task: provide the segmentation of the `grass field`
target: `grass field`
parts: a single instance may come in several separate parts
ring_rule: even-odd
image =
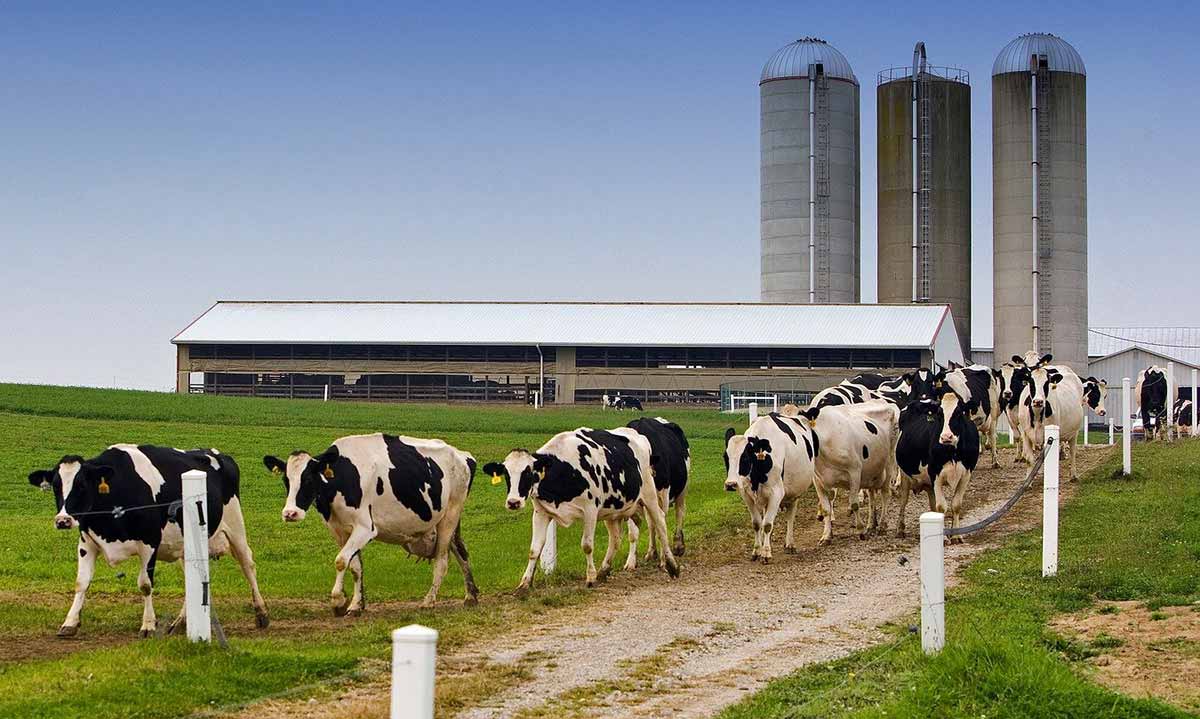
[[[503,508],[503,487],[477,480],[464,513],[463,532],[484,602],[476,609],[461,608],[462,580],[452,562],[437,609],[424,611],[414,608],[429,585],[430,566],[413,562],[401,548],[372,544],[364,552],[368,615],[359,619],[335,619],[327,608],[336,548],[315,512],[300,526],[280,522],[283,492],[279,479],[262,468],[261,456],[305,448],[318,451],[345,434],[379,431],[444,438],[484,462],[502,457],[512,447],[536,448],[553,433],[583,425],[605,427],[621,425],[634,415],[591,408],[532,410],[528,408],[358,404],[243,399],[71,388],[0,385],[0,466],[7,468],[0,490],[0,682],[0,717],[70,717],[86,705],[90,718],[176,716],[188,710],[228,706],[334,677],[377,668],[388,655],[387,631],[414,620],[441,629],[443,648],[535,619],[539,607],[583,600],[578,526],[560,533],[559,572],[527,602],[507,597],[523,570],[530,534],[528,510],[516,516]],[[254,630],[245,582],[231,559],[214,563],[215,608],[232,635],[230,652],[193,647],[176,638],[136,641],[141,606],[135,563],[96,569],[78,640],[57,640],[53,636],[69,605],[74,582],[76,533],[52,529],[53,498],[26,483],[30,469],[50,467],[66,452],[91,455],[116,442],[215,447],[237,458],[242,470],[242,500],[272,625],[265,633]],[[688,551],[682,570],[712,543],[746,521],[740,501],[723,491],[722,436],[732,418],[712,410],[670,410],[662,413],[682,425],[690,438],[694,460],[688,507]],[[183,577],[177,566],[163,566],[157,575],[156,607],[161,623],[178,612]]]
[[[773,685],[722,714],[721,719],[828,717],[1090,717],[1170,717],[1193,716],[1153,700],[1131,699],[1089,682],[1083,659],[1104,646],[1084,647],[1045,630],[1047,620],[1056,614],[1079,611],[1099,600],[1138,600],[1153,608],[1196,604],[1200,596],[1200,441],[1137,446],[1133,479],[1113,479],[1120,456],[1085,480],[1061,518],[1059,575],[1050,581],[1040,578],[1040,531],[1024,533],[977,560],[966,571],[966,581],[947,595],[947,648],[934,659],[922,655],[919,637],[898,626],[893,641],[832,663],[811,667]],[[1196,678],[1180,676],[1177,681],[1194,682]]]

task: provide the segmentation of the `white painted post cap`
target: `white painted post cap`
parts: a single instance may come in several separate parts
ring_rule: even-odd
[[[393,643],[414,643],[419,644],[436,643],[438,636],[438,631],[421,625],[414,624],[393,630],[392,635],[392,639]]]
[[[921,524],[939,524],[944,523],[944,514],[937,512],[925,512],[920,515],[919,520]]]

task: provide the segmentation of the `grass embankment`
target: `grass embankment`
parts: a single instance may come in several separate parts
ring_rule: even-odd
[[[507,597],[524,567],[530,532],[528,510],[516,516],[503,508],[503,488],[477,480],[464,513],[463,532],[483,599],[479,608],[461,608],[462,580],[453,562],[441,591],[442,605],[427,612],[414,607],[429,587],[429,564],[416,564],[399,547],[371,544],[364,552],[368,615],[358,619],[332,617],[328,605],[336,548],[315,512],[299,526],[280,522],[284,488],[261,464],[263,454],[284,454],[296,448],[319,450],[341,435],[378,431],[440,437],[475,455],[481,463],[502,457],[513,447],[536,448],[555,432],[582,426],[621,426],[636,415],[590,408],[548,408],[362,404],[210,397],[89,389],[0,385],[0,517],[0,717],[164,717],[245,702],[314,683],[386,667],[389,629],[415,621],[440,629],[443,650],[527,624],[546,606],[585,601],[578,525],[560,533],[559,571],[525,603]],[[53,638],[69,606],[74,581],[77,534],[52,529],[53,499],[26,483],[30,469],[50,467],[65,453],[91,455],[118,441],[186,447],[216,447],[238,459],[242,472],[242,499],[261,584],[273,622],[268,631],[255,631],[245,581],[229,558],[213,564],[215,607],[231,636],[229,652],[191,646],[179,639],[135,641],[143,603],[136,587],[136,563],[96,567],[78,641]],[[660,413],[682,424],[691,442],[694,461],[688,501],[688,552],[683,566],[717,555],[712,545],[745,522],[742,504],[723,491],[722,436],[732,419],[711,410],[671,410]],[[182,575],[176,566],[161,566],[157,574],[156,607],[161,624],[178,612],[182,594]],[[605,532],[598,532],[599,552],[603,551]]]
[[[947,595],[947,646],[941,654],[929,659],[921,653],[919,637],[897,626],[894,640],[835,662],[814,666],[775,683],[721,715],[721,719],[755,719],[844,716],[851,717],[1169,717],[1192,716],[1158,701],[1128,698],[1090,682],[1083,658],[1110,647],[1112,642],[1089,645],[1059,637],[1045,627],[1054,615],[1079,611],[1100,600],[1137,600],[1154,607],[1195,604],[1200,598],[1200,440],[1166,446],[1137,444],[1132,479],[1112,478],[1115,461],[1087,477],[1062,515],[1060,529],[1060,568],[1057,578],[1041,579],[1040,531],[1027,532],[1011,539],[1000,549],[988,552],[966,569],[964,581]],[[1197,677],[1178,676],[1178,682],[1195,682]]]

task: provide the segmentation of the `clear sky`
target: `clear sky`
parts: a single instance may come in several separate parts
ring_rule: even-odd
[[[1,380],[168,389],[173,384],[174,352],[168,339],[217,299],[484,299],[757,300],[759,286],[759,72],[774,50],[804,35],[822,36],[847,55],[862,83],[862,223],[864,300],[875,300],[875,73],[910,61],[914,41],[925,40],[931,63],[967,68],[973,81],[974,345],[991,343],[991,64],[998,50],[1023,31],[1054,32],[1076,46],[1088,66],[1090,312],[1092,325],[1199,324],[1196,283],[1200,260],[1193,231],[1200,160],[1195,32],[1200,12],[1193,3],[800,3],[445,4],[441,3],[251,3],[18,5],[0,6],[0,211]]]

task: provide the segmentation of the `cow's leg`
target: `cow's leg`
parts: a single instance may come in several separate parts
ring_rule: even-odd
[[[459,524],[460,512],[448,510],[441,517],[436,526],[437,537],[434,551],[432,579],[430,588],[421,603],[422,607],[433,607],[448,568],[450,550]]]
[[[77,559],[77,574],[73,602],[63,623],[58,631],[58,637],[70,637],[77,634],[81,621],[81,611],[84,604],[85,595],[94,575],[96,556],[98,549],[94,544],[86,540],[81,536],[78,544]]]
[[[621,525],[619,520],[613,519],[605,519],[605,525],[608,536],[608,543],[605,555],[597,575],[597,580],[602,581],[606,580],[611,572],[612,561],[616,554],[620,543],[621,535]]]
[[[144,602],[142,622],[139,632],[139,637],[144,638],[152,636],[157,632],[157,622],[153,604],[153,584],[156,565],[157,548],[143,544],[139,549],[139,557],[141,561],[141,569],[138,580],[138,586],[144,597]]]
[[[796,553],[796,549],[794,539],[794,526],[796,517],[800,504],[799,498],[794,498],[788,511],[786,527],[785,543],[784,548],[785,553],[792,554]]]
[[[670,547],[665,514],[655,497],[649,497],[650,501],[645,503],[649,513],[650,526],[647,528],[658,538],[658,560],[659,568],[666,571],[673,578],[679,576],[679,567]]]
[[[345,573],[352,560],[371,540],[375,535],[375,531],[370,527],[359,525],[355,525],[339,551],[335,559],[335,569],[336,573],[335,584],[331,594],[331,602],[335,616],[344,616],[351,609],[351,604],[346,598],[344,592],[344,585]],[[356,595],[359,588],[359,584],[356,578]],[[441,546],[441,537],[439,536],[439,546]]]
[[[757,505],[755,493],[751,490],[743,487],[739,487],[738,492],[747,508],[751,521],[752,528],[754,532],[753,546],[750,560],[755,561],[759,558],[761,549],[761,517]]]
[[[836,502],[837,492],[836,487],[832,493],[832,498],[825,491],[823,482],[821,476],[814,476],[813,486],[818,500],[818,519],[823,523],[824,527],[821,544],[827,544],[828,542],[825,538],[826,534],[831,532],[833,517],[834,506]]]
[[[766,508],[763,514],[762,530],[763,542],[761,557],[764,564],[768,564],[772,558],[771,535],[782,501],[782,488],[780,491],[772,493],[768,499]]]
[[[1072,440],[1067,445],[1069,454],[1070,478],[1071,482],[1077,482],[1076,466],[1075,462],[1076,454],[1076,442],[1073,437]]]
[[[464,602],[468,606],[477,605],[479,592],[474,580],[469,560],[469,555],[461,534],[461,517],[460,522],[454,533],[450,548],[459,566],[464,578],[466,596]]]
[[[259,589],[253,555],[248,543],[239,499],[235,497],[225,506],[222,521],[222,525],[229,542],[230,552],[239,566],[249,585],[258,628],[266,628],[270,623],[265,603]]]
[[[676,556],[681,556],[685,555],[684,520],[686,513],[686,499],[687,489],[685,487],[676,498],[674,504],[676,521],[676,525],[674,533],[674,543],[673,550]]]
[[[878,491],[879,497],[878,524],[877,528],[880,534],[886,534],[888,527],[888,515],[892,494],[891,482],[885,477],[883,485]],[[886,474],[890,477],[890,469]]]
[[[637,549],[640,538],[640,527],[636,516],[628,519],[626,523],[628,530],[628,539],[629,543],[627,560],[624,565],[624,570],[629,571],[635,570],[637,565]]]
[[[972,473],[964,468],[958,472],[958,478],[951,503],[951,507],[953,518],[953,526],[956,528],[961,525],[961,513],[964,499]],[[954,536],[951,541],[960,544],[964,543],[964,539],[960,536]]]
[[[899,498],[899,504],[897,518],[897,523],[896,538],[902,538],[906,537],[906,511],[908,502],[912,492],[912,479],[903,472],[898,470],[897,477],[895,482],[898,486]]]
[[[537,563],[546,540],[548,526],[551,519],[545,512],[539,511],[535,507],[532,517],[532,535],[527,567],[515,592],[520,596],[527,594],[532,585]]]
[[[648,507],[643,507],[642,515],[645,521],[647,528],[650,529],[647,548],[643,558],[644,562],[649,562],[658,555],[658,547],[657,536],[653,529],[653,525],[650,516]]]
[[[597,571],[594,561],[594,548],[595,532],[597,521],[597,512],[593,505],[584,510],[582,518],[581,547],[585,560],[585,586],[592,587],[596,584]]]

